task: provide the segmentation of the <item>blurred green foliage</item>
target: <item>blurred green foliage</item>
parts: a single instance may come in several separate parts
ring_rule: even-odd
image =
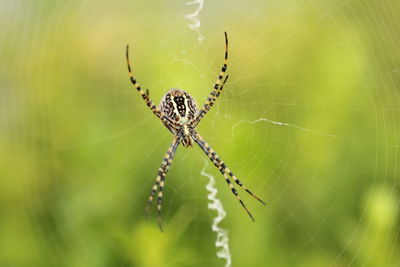
[[[217,170],[209,166],[207,171],[216,177],[220,197],[228,214],[221,225],[229,231],[233,266],[394,266],[400,263],[399,222],[399,130],[400,5],[397,0],[377,1],[206,1],[200,15],[201,31],[207,38],[200,43],[185,16],[198,8],[183,1],[4,1],[0,3],[0,204],[0,266],[223,266],[224,262],[216,257],[215,235],[210,228],[215,213],[207,209],[206,177],[199,175],[207,159],[198,147],[187,149],[180,147],[167,178],[163,212],[166,233],[160,233],[154,216],[146,222],[143,212],[157,169],[172,137],[150,112],[129,83],[124,55],[125,44],[131,44],[134,72],[143,88],[149,88],[152,99],[157,103],[168,88],[177,87],[187,90],[201,105],[210,91],[223,60],[223,32],[228,31],[230,44],[229,81],[221,98],[199,126],[199,131],[243,182],[267,202],[264,208],[240,190],[242,197],[256,217],[256,223],[252,223],[234,198]]]

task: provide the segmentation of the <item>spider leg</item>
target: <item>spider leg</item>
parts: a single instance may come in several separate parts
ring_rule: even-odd
[[[259,201],[265,205],[265,203],[261,199],[256,196],[241,183],[239,179],[235,176],[233,174],[227,167],[225,164],[218,155],[199,134],[196,133],[193,137],[192,137],[195,141],[206,154],[213,163],[219,170],[223,175],[231,190],[248,214],[253,221],[254,221],[254,219],[252,215],[243,202],[240,197],[230,180],[228,176],[229,174],[234,180],[234,181],[248,193]]]
[[[229,175],[236,183],[237,184],[244,190],[249,194],[256,199],[261,203],[264,205],[266,205],[266,203],[261,199],[253,193],[247,188],[243,185],[243,184],[230,170],[223,162],[222,160],[221,167],[225,169],[225,170]],[[217,161],[218,159],[220,160],[219,156],[217,154]]]
[[[205,103],[198,113],[198,114],[193,123],[194,126],[197,125],[201,118],[205,117],[204,116],[210,109],[213,105],[216,100],[219,96],[228,77],[227,76],[223,82],[222,81],[227,69],[228,57],[228,39],[226,31],[225,34],[225,56],[223,65],[216,81],[213,86],[213,90],[210,93]]]
[[[181,141],[181,137],[175,137],[173,141],[169,147],[165,156],[162,161],[161,167],[159,168],[157,177],[155,182],[152,188],[148,202],[146,208],[146,219],[148,216],[149,210],[152,203],[155,195],[158,189],[157,210],[158,208],[158,220],[159,226],[161,231],[163,231],[161,217],[161,205],[163,194],[163,190],[165,182],[165,177],[172,163],[173,158],[178,146]]]
[[[161,178],[161,177],[162,176],[158,175],[155,181],[150,194],[147,205],[146,204],[145,214],[145,218],[148,219],[149,210],[154,198],[154,196],[156,193],[158,189]],[[159,168],[159,174],[162,169],[163,165]]]
[[[148,88],[145,92],[141,87],[133,75],[132,70],[130,65],[129,54],[129,45],[127,45],[126,48],[126,58],[128,70],[129,77],[131,82],[134,87],[139,93],[143,99],[146,103],[146,104],[150,109],[158,118],[162,120],[164,124],[173,126],[174,124],[171,120],[167,118],[164,114],[151,100],[149,96],[149,92]]]
[[[224,169],[224,170],[235,182],[237,184],[244,190],[249,194],[256,199],[261,203],[266,206],[266,203],[248,189],[232,172],[221,159],[219,156],[197,132],[196,134],[196,138],[200,140],[204,145],[206,149],[210,154],[211,152],[211,156],[210,160],[215,161],[220,166]]]
[[[230,75],[227,75],[221,85],[219,89],[213,94],[214,90],[207,99],[206,103],[203,107],[199,112],[197,116],[194,120],[192,124],[192,127],[196,127],[197,125],[200,121],[206,114],[211,108],[214,104],[222,91],[225,84],[229,76]]]

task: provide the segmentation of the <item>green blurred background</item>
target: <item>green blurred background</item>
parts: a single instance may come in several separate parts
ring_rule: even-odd
[[[233,266],[400,266],[399,178],[400,114],[400,1],[394,0],[316,1],[205,1],[199,16],[204,40],[199,42],[197,32],[189,28],[190,21],[184,16],[194,12],[198,5],[187,5],[187,1],[54,1],[0,0],[0,266],[224,266],[224,261],[216,257],[215,234],[211,230],[211,223],[216,213],[207,209],[207,178],[199,174],[203,168],[216,178],[219,197],[227,211],[227,216],[221,224],[229,233]],[[159,233],[154,209],[149,221],[144,220],[144,208],[159,165],[172,139],[171,135],[151,113],[129,83],[124,55],[125,44],[131,44],[131,57],[135,74],[143,88],[149,88],[151,97],[157,104],[167,89],[177,87],[187,90],[201,105],[210,91],[222,64],[224,44],[223,31],[228,31],[230,44],[229,81],[221,98],[199,126],[199,131],[242,181],[269,204],[265,208],[240,190],[238,191],[257,220],[253,223],[239,205],[217,170],[210,164],[206,167],[206,157],[198,147],[187,149],[180,147],[166,180],[163,215],[165,232]]]

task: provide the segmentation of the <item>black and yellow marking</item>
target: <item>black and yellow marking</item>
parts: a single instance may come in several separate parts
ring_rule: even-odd
[[[227,75],[224,80],[220,88],[214,92],[214,91],[209,94],[211,95],[207,98],[206,102],[191,125],[192,127],[196,127],[197,125],[200,121],[206,114],[211,108],[214,104],[222,91],[225,84],[228,79],[229,75]]]
[[[175,112],[176,111],[181,117],[186,117],[186,109],[187,111],[186,102],[186,96],[184,95],[176,97],[174,97],[173,100],[175,104],[176,108]]]
[[[253,193],[247,188],[244,185],[232,172],[221,159],[217,153],[209,146],[199,134],[195,136],[202,142],[203,142],[207,151],[211,156],[209,156],[209,157],[217,168],[222,167],[222,168],[235,182],[237,184],[244,190],[249,194],[260,202],[264,205],[266,205],[266,203]]]
[[[237,184],[242,188],[249,194],[256,199],[261,203],[264,205],[266,205],[266,203],[253,193],[247,188],[246,188],[240,180],[231,172],[229,168],[226,167],[224,163],[223,164],[226,171],[229,175],[236,183]]]
[[[146,220],[148,218],[149,210],[154,198],[154,196],[156,193],[158,189],[159,184],[161,179],[160,173],[161,171],[161,167],[159,170],[159,175],[158,175],[154,184],[152,188],[148,202],[146,206],[145,215]]]
[[[165,176],[164,174],[161,178],[161,181],[159,185],[159,189],[157,202],[158,218],[158,222],[160,230],[163,231],[161,215],[162,201],[163,195],[163,191],[165,180]]]
[[[161,119],[164,124],[169,128],[174,128],[174,125],[172,121],[167,117],[166,117],[164,113],[160,111],[158,107],[150,100],[149,94],[149,90],[147,88],[146,92],[142,90],[139,84],[133,75],[132,70],[130,63],[129,56],[129,45],[127,45],[126,48],[126,58],[128,70],[129,77],[132,84],[134,88],[138,91],[142,98],[146,103],[146,104],[157,117]]]
[[[156,193],[158,190],[157,200],[158,220],[159,226],[161,231],[163,231],[161,216],[161,207],[163,195],[163,190],[165,183],[165,177],[172,163],[173,158],[177,148],[182,139],[179,137],[175,137],[168,149],[167,152],[162,161],[161,167],[159,168],[157,177],[155,182],[150,193],[150,196],[146,208],[146,218],[148,218],[149,209],[154,199]]]
[[[193,138],[194,140],[206,154],[210,160],[219,170],[224,177],[232,192],[238,200],[253,221],[255,221],[253,216],[244,203],[241,199],[237,191],[234,187],[229,178],[229,176],[242,188],[248,193],[263,204],[265,205],[265,202],[255,195],[243,185],[243,184],[229,169],[226,165],[221,159],[218,155],[198,133]]]
[[[225,53],[224,62],[220,72],[219,73],[216,81],[213,86],[213,90],[210,93],[205,103],[201,109],[200,110],[196,118],[191,124],[194,128],[196,126],[205,115],[211,108],[214,104],[214,103],[219,96],[222,91],[223,87],[226,82],[228,78],[228,76],[222,81],[223,78],[227,70],[228,58],[228,39],[227,34],[228,33],[224,32],[225,36]]]
[[[255,220],[253,216],[249,210],[247,208],[244,203],[241,199],[237,191],[232,184],[229,178],[225,172],[221,167],[220,170],[222,172],[225,179],[227,183],[231,189],[231,190],[235,196],[239,201],[240,203],[247,213],[252,220],[252,221],[256,221]]]
[[[209,148],[209,150],[211,153],[211,154],[216,161],[224,170],[235,182],[237,184],[244,190],[249,194],[256,199],[261,203],[264,205],[266,205],[266,203],[248,189],[232,172],[225,164],[216,153],[216,152]]]

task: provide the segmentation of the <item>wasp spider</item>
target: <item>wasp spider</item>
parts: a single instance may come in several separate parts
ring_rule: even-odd
[[[200,135],[196,130],[196,126],[212,107],[220,95],[229,76],[224,77],[227,69],[228,53],[228,40],[226,31],[225,33],[225,54],[224,63],[212,90],[205,103],[199,111],[197,108],[194,99],[185,91],[177,88],[171,89],[164,95],[159,106],[156,106],[150,98],[148,90],[144,91],[139,84],[133,75],[129,60],[129,44],[126,48],[126,58],[130,80],[134,87],[139,93],[150,109],[162,122],[170,132],[174,135],[174,139],[169,147],[160,167],[154,184],[152,188],[146,209],[146,219],[148,214],[150,206],[157,192],[158,224],[162,232],[161,211],[164,185],[166,175],[172,163],[173,157],[180,143],[185,147],[191,147],[195,141],[212,162],[219,170],[224,177],[231,190],[250,217],[254,222],[254,218],[241,199],[233,185],[230,178],[248,193],[260,202],[265,205],[265,202],[255,195],[248,189],[241,182],[232,172],[218,155]]]

